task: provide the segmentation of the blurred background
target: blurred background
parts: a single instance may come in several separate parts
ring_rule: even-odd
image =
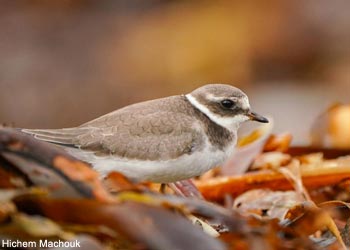
[[[82,0],[36,0],[20,1],[2,1],[0,9],[0,122],[28,128],[57,128],[75,126],[131,103],[176,94],[186,93],[206,83],[229,83],[243,89],[250,97],[251,105],[257,112],[273,116],[275,120],[275,132],[289,131],[294,135],[294,144],[305,144],[309,142],[309,131],[315,118],[334,102],[349,103],[350,96],[350,0],[324,0],[292,1],[271,0],[223,1],[184,1],[136,0],[122,1],[106,0],[102,1]]]

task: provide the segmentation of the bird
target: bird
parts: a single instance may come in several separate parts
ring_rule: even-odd
[[[268,124],[268,119],[252,111],[246,94],[236,87],[226,84],[206,84],[187,94],[176,95],[129,105],[76,127],[57,129],[22,129],[23,132],[33,135],[37,139],[60,145],[70,154],[77,158],[90,164],[103,177],[114,171],[122,173],[131,180],[138,182],[148,181],[159,183],[171,183],[196,177],[225,162],[232,154],[237,141],[237,130],[243,122],[250,120]]]

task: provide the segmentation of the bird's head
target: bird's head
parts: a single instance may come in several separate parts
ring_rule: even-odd
[[[192,92],[186,95],[191,104],[207,116],[214,122],[230,130],[237,129],[241,123],[248,120],[252,120],[264,123],[269,123],[268,119],[252,111],[249,102],[247,95],[239,89],[229,85],[221,84],[208,84],[196,89]]]

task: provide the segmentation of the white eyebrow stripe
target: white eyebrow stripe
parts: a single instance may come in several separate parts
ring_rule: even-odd
[[[207,94],[206,97],[208,100],[217,101],[221,101],[225,99],[229,99],[234,101],[238,101],[239,98],[237,97],[231,97],[227,98],[229,97],[219,96],[215,96],[211,94]]]
[[[241,104],[243,109],[250,109],[250,105],[249,100],[247,96],[241,96],[242,100]],[[209,100],[216,101],[220,101],[224,99],[225,99],[225,97],[221,97],[215,96],[214,95],[209,93],[209,94],[206,95],[206,98]],[[227,98],[236,102],[239,100],[239,97],[229,97],[231,98]]]
[[[240,123],[248,119],[246,116],[242,115],[238,115],[234,117],[222,117],[213,113],[204,105],[198,102],[195,97],[194,97],[190,94],[185,95],[185,96],[192,105],[206,115],[211,120],[217,124],[231,131],[236,131]]]

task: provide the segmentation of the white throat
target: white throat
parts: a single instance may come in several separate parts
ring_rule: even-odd
[[[233,117],[223,117],[216,114],[212,112],[204,105],[198,102],[195,97],[194,97],[190,94],[186,94],[185,96],[192,105],[206,115],[211,120],[217,124],[231,131],[236,133],[238,128],[240,124],[248,119],[246,116],[242,115],[237,115]]]

